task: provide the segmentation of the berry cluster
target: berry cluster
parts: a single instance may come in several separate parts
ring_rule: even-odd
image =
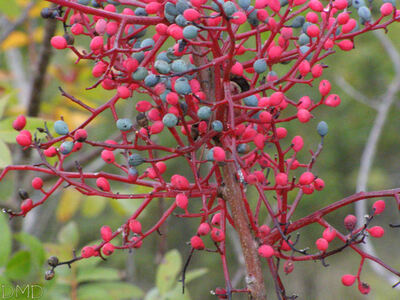
[[[308,162],[300,162],[296,155],[305,148],[303,138],[285,127],[288,122],[309,123],[316,109],[325,106],[334,108],[341,104],[340,96],[331,92],[331,83],[322,77],[325,66],[323,59],[339,50],[348,52],[354,48],[354,37],[366,32],[381,29],[400,19],[392,1],[384,1],[374,21],[369,5],[362,0],[337,0],[324,4],[318,0],[239,0],[235,1],[179,0],[156,1],[150,0],[48,0],[60,6],[55,10],[45,9],[41,16],[55,18],[64,23],[65,35],[51,38],[51,45],[57,50],[68,49],[76,54],[78,61],[93,60],[92,74],[96,81],[89,89],[99,87],[115,91],[114,96],[94,109],[61,89],[62,95],[89,111],[91,116],[76,129],[70,130],[67,120],[59,120],[54,123],[55,138],[46,127],[47,140],[33,140],[30,132],[23,129],[26,123],[24,116],[19,116],[12,125],[18,131],[17,142],[23,148],[36,148],[43,160],[43,166],[8,166],[1,175],[0,180],[11,170],[29,170],[57,176],[58,180],[48,191],[44,190],[42,180],[36,177],[31,185],[43,193],[43,198],[35,203],[28,197],[22,204],[20,213],[9,212],[11,216],[25,215],[32,208],[45,202],[64,182],[87,196],[96,195],[117,199],[143,199],[142,203],[127,221],[114,231],[106,225],[101,228],[102,243],[84,247],[77,260],[94,256],[110,255],[118,249],[140,248],[146,237],[155,231],[175,212],[177,217],[199,219],[198,231],[189,239],[193,251],[209,250],[206,245],[211,243],[221,258],[227,286],[214,290],[218,298],[230,298],[233,292],[250,293],[254,299],[264,299],[266,295],[259,257],[265,258],[276,281],[277,293],[285,298],[285,290],[278,273],[278,259],[284,259],[283,270],[287,274],[293,271],[295,261],[321,260],[350,246],[362,257],[358,275],[344,275],[341,282],[348,287],[358,280],[361,293],[368,293],[370,287],[359,280],[362,266],[366,258],[375,261],[394,273],[399,274],[381,261],[361,251],[357,246],[367,235],[379,238],[385,232],[378,226],[368,228],[369,220],[384,210],[384,201],[374,203],[374,212],[364,225],[357,229],[355,216],[346,216],[344,224],[349,233],[343,234],[325,221],[324,216],[344,206],[366,198],[393,197],[398,201],[399,189],[358,194],[341,200],[296,221],[292,216],[304,196],[323,190],[326,182],[313,171],[313,166],[323,147],[323,138],[328,134],[328,125],[322,120],[316,128],[322,140]],[[225,241],[228,223],[238,232],[246,263],[247,274],[252,277],[245,289],[233,289],[229,277]],[[77,172],[63,170],[63,164],[78,152],[89,147],[102,148],[101,157],[106,163],[115,167],[115,173],[103,172],[89,173],[79,167]],[[121,138],[100,142],[89,134],[92,121],[102,113],[110,110]],[[316,222],[326,229],[315,243],[317,252],[310,255],[307,249],[296,249],[296,241],[290,241],[290,233]],[[150,228],[143,230],[140,222],[141,214],[152,200],[159,197],[173,200],[160,219]],[[153,192],[141,194],[121,194],[113,186],[114,182],[150,187]],[[289,92],[298,85],[313,86],[319,86],[319,98],[303,95],[297,98],[289,97]],[[132,117],[121,116],[117,111],[117,105],[128,101],[135,107]],[[273,222],[271,228],[260,221],[260,210],[266,210]],[[77,38],[89,41],[87,50],[78,50],[74,45]],[[344,243],[343,248],[329,250],[329,245],[336,237]],[[258,192],[258,199],[248,199],[247,189],[250,185]],[[157,142],[167,137],[174,139],[175,147],[169,147]],[[175,164],[182,166],[180,173],[170,176],[168,170]],[[201,202],[201,211],[192,211],[192,202]],[[57,157],[58,162],[51,166],[46,157]],[[291,202],[289,194],[296,192],[297,196]],[[156,33],[147,34],[153,28]]]

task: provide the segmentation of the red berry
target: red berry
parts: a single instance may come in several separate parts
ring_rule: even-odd
[[[280,127],[276,128],[276,137],[279,139],[285,138],[287,135],[287,129],[283,127]]]
[[[138,102],[137,102],[136,106],[136,110],[140,112],[145,112],[151,109],[152,108],[152,104],[150,102],[146,101],[140,101]]]
[[[216,288],[215,291],[215,295],[220,299],[226,299],[228,298],[226,292],[226,290],[222,288]]]
[[[26,123],[26,119],[24,115],[20,115],[13,121],[12,126],[13,128],[18,131],[22,130],[25,127]]]
[[[327,80],[322,80],[320,83],[319,87],[319,91],[322,96],[324,96],[328,95],[331,89],[331,85],[329,81]]]
[[[54,36],[51,40],[51,45],[56,49],[63,49],[67,48],[68,45],[66,39],[62,36]]]
[[[213,157],[215,161],[219,162],[224,161],[226,157],[225,156],[225,151],[220,147],[214,147],[213,150]]]
[[[350,274],[346,274],[342,276],[341,280],[343,285],[345,286],[349,286],[353,285],[356,279],[356,276]]]
[[[272,106],[276,106],[280,104],[284,99],[284,94],[281,92],[276,92],[272,94],[269,98],[269,102]]]
[[[338,43],[339,48],[344,51],[349,51],[353,49],[354,47],[353,42],[349,40],[343,40]]]
[[[25,214],[30,211],[33,207],[33,203],[32,199],[28,198],[26,199],[21,203],[20,208],[23,214]]]
[[[101,36],[97,36],[93,37],[93,38],[90,43],[90,49],[94,51],[99,50],[103,48],[103,37]]]
[[[133,248],[141,248],[142,244],[143,244],[143,240],[142,240],[138,237],[135,236],[131,238],[131,241],[134,243]]]
[[[154,1],[156,2],[151,2],[146,5],[145,9],[148,14],[154,14],[158,13],[161,9],[162,8],[162,4],[158,2]]]
[[[128,88],[125,86],[119,86],[117,89],[118,96],[123,99],[125,99],[129,98],[131,93],[129,88]]]
[[[315,78],[317,78],[321,76],[323,72],[323,68],[322,67],[320,64],[317,64],[313,66],[311,70],[312,76]]]
[[[21,132],[17,135],[16,140],[16,141],[20,146],[25,147],[30,146],[32,142],[32,140],[31,136],[26,134],[22,132]]]
[[[312,183],[313,182],[315,177],[313,173],[311,172],[305,172],[300,176],[299,180],[299,183],[302,185],[307,185]]]
[[[306,76],[310,71],[311,69],[310,64],[307,60],[303,60],[300,64],[298,68],[299,72],[302,76]]]
[[[87,136],[87,131],[84,129],[80,129],[76,130],[76,131],[74,135],[74,139],[79,142],[82,142],[86,140]]]
[[[271,230],[269,226],[264,224],[265,225],[261,225],[259,228],[259,232],[261,236],[261,237],[265,237],[269,234]]]
[[[103,150],[101,153],[101,157],[105,162],[111,164],[112,162],[113,164],[115,160],[114,153],[111,151],[107,150]]]
[[[97,177],[96,183],[97,187],[106,192],[109,192],[110,190],[110,185],[107,179],[103,177],[99,177],[98,179]]]
[[[201,238],[197,236],[193,236],[190,241],[191,243],[192,248],[196,249],[197,250],[203,250],[205,247],[204,243]]]
[[[216,242],[221,242],[225,240],[225,235],[223,231],[222,230],[215,227],[214,227],[211,232],[211,235],[212,239]]]
[[[89,258],[93,256],[94,256],[95,252],[94,248],[90,246],[86,246],[82,248],[81,252],[81,256],[84,258]]]
[[[344,220],[344,224],[347,230],[352,231],[353,231],[357,223],[357,218],[353,215],[350,214],[346,216]]]
[[[111,255],[114,251],[114,245],[110,243],[106,243],[103,247],[102,250],[103,254],[107,256]]]
[[[308,25],[307,31],[307,35],[311,37],[318,37],[320,33],[320,30],[318,26],[316,25],[310,25],[309,27]]]
[[[221,213],[217,213],[212,217],[211,224],[214,225],[220,225],[221,223],[221,215],[222,217]]]
[[[333,4],[335,8],[339,10],[343,10],[343,9],[347,8],[348,4],[347,0],[335,0]]]
[[[176,195],[176,200],[175,200],[178,207],[182,209],[186,210],[188,206],[188,199],[186,195],[182,193],[180,193]]]
[[[295,136],[292,140],[292,145],[293,145],[292,147],[295,152],[299,152],[303,147],[304,143],[303,138],[300,136]]]
[[[321,178],[317,178],[315,179],[313,184],[315,189],[318,191],[324,190],[322,189],[325,187],[325,183]]]
[[[54,146],[50,146],[49,148],[43,151],[44,155],[47,157],[54,157],[57,153],[57,151],[55,147]]]
[[[35,177],[32,181],[32,186],[33,188],[38,190],[42,188],[43,186],[43,180],[39,177]]]
[[[322,236],[323,236],[323,238],[329,242],[333,241],[336,236],[336,230],[329,227],[325,229]]]
[[[190,21],[194,21],[198,19],[201,15],[200,14],[197,10],[193,9],[187,9],[183,12],[183,16],[184,16],[186,20]]]
[[[110,241],[112,238],[112,233],[113,233],[110,227],[105,225],[103,226],[102,226],[100,231],[102,239],[106,242]]]
[[[349,21],[350,17],[350,16],[347,12],[343,12],[338,15],[337,20],[340,25],[344,25],[345,24]]]
[[[383,200],[380,200],[376,201],[373,205],[374,213],[377,215],[381,214],[385,209],[385,201]]]
[[[380,226],[375,226],[368,229],[367,230],[370,234],[373,237],[377,238],[381,238],[384,234],[384,229]]]
[[[294,269],[294,264],[292,260],[287,260],[284,264],[283,269],[286,274],[290,274]]]
[[[112,140],[107,140],[103,143],[113,145],[118,145],[118,143],[116,141]],[[105,151],[106,150],[112,151],[116,149],[116,148],[109,147],[105,147]]]
[[[327,240],[324,238],[320,238],[316,241],[316,245],[319,251],[320,250],[321,252],[325,252],[328,248],[329,244]]]
[[[263,245],[259,247],[258,250],[259,255],[263,257],[268,258],[272,257],[274,254],[274,249],[269,245]]]
[[[171,177],[171,184],[174,188],[181,189],[188,189],[189,187],[189,181],[183,176],[176,174]]]
[[[363,282],[359,283],[358,288],[361,293],[365,295],[368,294],[369,294],[370,290],[370,286],[366,283]]]
[[[288,181],[288,177],[286,173],[278,173],[276,176],[276,184],[282,186],[283,186],[287,185]]]
[[[287,242],[285,241],[287,240],[283,240],[281,246],[281,250],[284,251],[290,251],[291,249],[291,248]],[[290,239],[289,242],[290,244],[294,244],[293,243]]]
[[[382,16],[387,16],[392,14],[393,12],[393,6],[390,2],[386,2],[385,4],[384,2],[380,8],[380,11]]]
[[[142,232],[142,228],[141,223],[137,220],[135,219],[133,219],[129,221],[129,229],[133,232],[131,233],[140,234]]]
[[[211,230],[211,226],[207,223],[201,223],[198,228],[197,232],[198,234],[204,236],[202,235],[207,235]]]
[[[330,94],[325,100],[325,105],[332,107],[336,107],[341,104],[341,100],[339,96],[335,94]]]

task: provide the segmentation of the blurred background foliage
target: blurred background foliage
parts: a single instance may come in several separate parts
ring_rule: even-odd
[[[160,235],[154,234],[146,239],[141,249],[129,251],[118,251],[104,262],[94,258],[73,264],[71,270],[66,266],[57,268],[54,280],[45,283],[46,259],[54,254],[62,260],[72,259],[72,250],[80,251],[84,245],[93,244],[100,238],[99,229],[104,224],[116,230],[140,204],[137,200],[115,200],[98,197],[87,197],[74,190],[66,188],[58,191],[42,206],[34,210],[25,218],[8,222],[5,216],[0,216],[0,284],[38,283],[44,286],[43,299],[188,299],[198,300],[215,299],[208,291],[224,285],[219,256],[211,253],[196,252],[189,267],[187,292],[182,296],[179,277],[190,250],[187,243],[196,230],[199,223],[172,217],[162,229]],[[289,136],[286,140],[288,146],[292,136],[301,134],[305,139],[305,149],[316,149],[319,139],[315,129],[319,121],[325,120],[331,129],[324,142],[324,149],[315,166],[316,174],[326,181],[326,189],[304,198],[295,216],[301,217],[339,199],[354,193],[361,154],[376,114],[373,108],[346,94],[338,82],[344,79],[356,89],[377,103],[395,73],[381,43],[370,33],[356,39],[356,48],[349,53],[340,52],[328,58],[325,62],[328,66],[322,75],[333,83],[333,91],[341,95],[342,104],[336,108],[321,107],[315,113],[315,118],[305,125],[294,121],[287,125]],[[11,163],[22,163],[24,159],[36,163],[40,160],[34,152],[24,156],[15,145],[16,132],[11,129],[11,122],[18,114],[26,113],[30,81],[44,34],[44,21],[40,17],[41,9],[50,5],[46,1],[9,0],[0,2],[0,35],[30,7],[28,16],[0,45],[0,169]],[[93,63],[84,61],[74,64],[76,58],[69,50],[53,52],[43,86],[39,115],[28,119],[28,129],[34,132],[37,127],[43,127],[43,119],[49,124],[63,116],[72,129],[89,117],[87,113],[71,102],[61,97],[58,86],[95,108],[115,93],[98,88],[88,91],[84,89],[95,82],[91,74]],[[318,262],[296,263],[294,271],[289,276],[283,276],[288,292],[298,294],[300,299],[371,299],[384,300],[399,299],[399,290],[392,289],[389,283],[377,277],[366,264],[361,278],[372,286],[370,296],[361,296],[355,286],[346,289],[339,281],[343,274],[357,272],[359,258],[348,249],[327,260],[330,265],[327,269]],[[400,179],[399,166],[399,117],[400,103],[397,98],[391,109],[379,142],[378,151],[370,175],[368,189],[398,188]],[[373,221],[385,228],[386,234],[382,239],[374,241],[380,257],[392,266],[400,270],[400,260],[397,255],[398,231],[389,228],[388,223],[398,223],[398,213],[394,201],[388,201],[386,212]],[[11,172],[0,184],[0,206],[14,208],[20,204],[15,190],[25,188],[34,200],[41,196],[29,188],[33,173],[25,173],[19,177]],[[94,140],[104,140],[114,136],[114,124],[109,113],[105,113],[88,127],[90,137]],[[151,227],[172,199],[155,199],[140,220],[145,228]],[[231,272],[237,275],[239,288],[243,287],[243,266],[237,262],[237,238],[231,230],[232,237],[227,244],[231,250],[228,259]],[[300,247],[314,246],[314,242],[323,233],[319,226],[311,226],[301,232]],[[104,164],[97,151],[82,162],[86,170],[114,170]],[[315,100],[318,96],[316,88],[300,86],[293,89],[288,95],[295,100],[306,94]],[[344,231],[342,223],[344,216],[353,212],[353,207],[347,207],[329,216],[327,221]],[[118,107],[118,112],[130,118],[137,100],[146,96],[136,94]],[[390,27],[388,36],[400,51],[399,23]],[[128,193],[144,193],[146,189],[132,186],[113,185],[113,190]],[[182,167],[177,160],[175,165],[168,164],[169,176],[179,168],[182,174]],[[304,149],[300,154],[300,161],[308,161],[311,155]],[[160,143],[172,144],[166,133],[159,136]],[[78,36],[74,45],[87,45],[87,39]],[[289,67],[283,64],[273,69],[280,74]],[[190,205],[194,210],[200,207],[200,202],[193,198]],[[47,177],[45,186],[50,186],[56,178]],[[273,289],[272,282],[266,274],[269,290]],[[63,34],[61,24],[57,24],[57,34]],[[82,153],[93,151],[85,144]],[[245,296],[236,295],[233,299],[246,299]],[[249,58],[240,57],[241,62]]]

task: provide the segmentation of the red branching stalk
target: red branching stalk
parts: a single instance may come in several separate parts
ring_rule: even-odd
[[[322,62],[326,57],[336,52],[335,47],[345,51],[352,50],[355,36],[374,30],[383,29],[399,19],[399,14],[388,2],[381,6],[381,17],[374,21],[368,18],[368,8],[357,11],[364,20],[363,27],[355,28],[356,21],[350,18],[346,0],[336,0],[325,7],[317,0],[291,0],[283,7],[278,0],[255,0],[255,8],[247,9],[245,1],[208,2],[202,0],[156,1],[120,0],[121,7],[97,0],[97,7],[82,5],[74,0],[49,0],[59,7],[43,12],[43,16],[56,18],[64,24],[66,35],[52,38],[52,46],[58,49],[68,48],[77,55],[77,61],[90,60],[94,62],[92,73],[96,80],[88,89],[99,88],[116,91],[115,95],[97,107],[92,107],[60,88],[61,94],[90,113],[90,117],[75,129],[69,130],[66,120],[57,122],[51,132],[46,126],[40,140],[23,130],[24,122],[19,119],[13,125],[20,133],[16,141],[24,148],[35,148],[43,162],[37,165],[7,166],[0,175],[0,181],[11,171],[30,171],[57,179],[56,183],[45,189],[36,182],[37,187],[43,194],[42,198],[34,201],[27,199],[22,203],[20,212],[7,211],[11,217],[24,216],[33,208],[46,202],[63,183],[87,196],[97,195],[113,199],[141,199],[142,203],[129,219],[111,234],[102,232],[103,241],[98,245],[85,246],[80,255],[58,265],[67,264],[92,256],[111,255],[115,249],[140,248],[146,237],[158,230],[171,217],[199,219],[200,227],[191,240],[191,253],[203,250],[220,255],[225,279],[225,288],[215,290],[219,298],[231,298],[233,293],[249,293],[253,299],[259,300],[268,298],[260,261],[265,258],[275,284],[278,299],[294,299],[287,295],[280,274],[282,264],[284,272],[290,273],[296,261],[319,260],[325,265],[325,258],[338,253],[347,248],[352,249],[362,257],[356,277],[361,293],[369,292],[369,286],[359,281],[365,259],[373,260],[399,277],[398,272],[379,259],[360,250],[357,246],[369,234],[378,238],[383,234],[381,228],[369,228],[370,220],[383,211],[385,205],[378,201],[371,215],[360,228],[354,228],[352,215],[344,221],[349,233],[345,235],[325,221],[324,216],[354,202],[371,198],[392,197],[400,204],[399,189],[355,194],[317,210],[308,216],[296,220],[292,217],[305,196],[323,189],[325,183],[313,173],[313,167],[322,149],[322,141],[328,129],[323,121],[318,126],[321,142],[307,164],[295,159],[303,147],[303,138],[284,129],[287,122],[307,123],[320,107],[337,107],[340,103],[339,96],[331,93],[330,82],[321,79],[325,66]],[[226,256],[228,249],[225,242],[228,226],[232,226],[239,236],[247,271],[246,288],[232,287]],[[318,240],[316,253],[309,254],[307,249],[296,249],[296,241],[290,241],[290,234],[314,223],[333,230],[335,234],[326,233]],[[115,172],[86,172],[75,153],[81,151],[82,146],[100,149],[103,160],[115,168]],[[118,140],[97,141],[90,129],[93,121],[108,110],[112,113],[116,128],[121,134]],[[175,199],[151,228],[142,231],[140,220],[143,213],[154,198]],[[306,95],[298,99],[290,99],[286,93],[300,84],[312,87],[319,81],[320,98],[314,101]],[[132,97],[137,109],[136,122],[120,117],[116,106]],[[113,186],[114,182],[147,187],[152,192],[140,194],[122,194]],[[170,163],[186,165],[190,176],[178,174],[168,178],[163,174]],[[73,46],[71,34],[84,36],[91,41],[89,49],[81,51]],[[260,210],[266,210],[274,224],[272,229],[260,221]],[[336,236],[344,243],[339,249],[328,249],[329,242]],[[258,192],[258,199],[249,199],[246,188],[252,184]],[[201,212],[194,212],[189,204],[197,198],[202,202]],[[274,66],[279,63],[288,64],[286,71],[276,75]],[[168,147],[157,142],[171,137],[176,145]],[[205,248],[203,241],[210,236],[216,249]],[[65,170],[72,158],[76,160],[76,171]],[[146,36],[147,29],[155,26],[156,34],[150,38]],[[136,101],[139,94],[146,94],[152,100]],[[57,162],[51,166],[46,157],[57,156]],[[296,168],[304,171],[298,179],[293,175]],[[123,159],[117,162],[114,152],[123,153]],[[165,45],[172,39],[176,44],[167,50]],[[250,23],[250,30],[244,28],[246,20]],[[151,139],[155,135],[163,135],[161,139]],[[290,194],[297,195],[290,204]],[[286,141],[290,135],[293,139],[289,145]]]

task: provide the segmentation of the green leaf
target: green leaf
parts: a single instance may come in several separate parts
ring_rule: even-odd
[[[0,140],[0,169],[3,169],[9,165],[13,164],[12,163],[12,160],[11,153],[8,147],[5,142],[1,139]]]
[[[204,275],[208,272],[208,269],[206,268],[200,268],[198,269],[197,269],[187,272],[185,276],[185,283],[188,283],[193,280]]]
[[[78,290],[78,296],[79,300],[93,300],[91,299],[101,300],[105,299],[107,300],[111,299],[115,300],[124,299],[130,299],[134,298],[139,299],[143,298],[144,292],[139,288],[131,284],[122,282],[107,282],[103,283],[93,283],[81,285]]]
[[[0,275],[0,286],[10,286],[11,284],[7,277],[6,277],[2,275]]]
[[[59,242],[63,244],[67,244],[75,248],[78,243],[79,239],[78,225],[73,221],[71,221],[63,227],[61,229],[58,234],[58,238]]]
[[[189,300],[191,299],[189,294],[187,290],[186,289],[184,295],[182,292],[182,287],[180,283],[178,283],[173,290],[170,291],[166,294],[164,299],[167,300]]]
[[[8,260],[11,250],[12,242],[11,238],[11,234],[8,222],[8,220],[5,214],[1,214],[0,217],[0,229],[1,227],[0,234],[0,246],[1,244],[0,251],[0,266],[4,266]]]
[[[145,299],[143,300],[164,300],[164,297],[160,295],[158,289],[155,287],[153,288],[147,293]]]
[[[99,196],[92,196],[86,198],[83,203],[81,212],[83,216],[90,218],[97,217],[104,209],[107,203],[107,199],[103,197]]]
[[[31,256],[29,252],[24,250],[23,250],[16,252],[13,256],[8,262],[5,270],[5,274],[8,278],[17,280],[18,279],[22,279],[30,273],[31,265]]]
[[[182,260],[179,253],[175,248],[166,254],[163,261],[158,268],[156,278],[156,285],[161,295],[162,295],[169,291],[173,287],[176,282],[176,278],[179,273],[181,269],[182,264]]]
[[[96,268],[92,268],[80,269],[78,273],[77,280],[80,283],[90,281],[105,281],[116,280],[120,279],[120,277],[118,273],[118,270],[112,268],[98,267]]]
[[[19,6],[16,2],[15,0],[10,0],[6,1],[0,1],[0,11],[8,17],[16,17],[20,15],[21,11]]]
[[[46,258],[45,251],[43,246],[41,242],[35,237],[24,232],[19,232],[21,233],[14,234],[14,238],[22,244],[26,246],[31,253],[32,255],[32,261],[36,263],[37,266],[41,266],[44,262]]]
[[[12,94],[5,94],[4,96],[0,98],[0,118],[2,118],[6,107],[8,103],[9,99],[11,95]]]

